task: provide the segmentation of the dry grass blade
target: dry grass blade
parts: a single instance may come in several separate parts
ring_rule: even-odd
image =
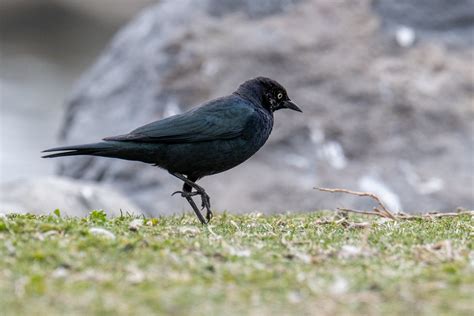
[[[345,208],[338,207],[337,210],[340,211],[344,212],[348,212],[365,215],[373,215],[382,217],[387,218],[392,218],[385,215],[385,214],[377,210],[372,211],[358,210],[353,209]]]

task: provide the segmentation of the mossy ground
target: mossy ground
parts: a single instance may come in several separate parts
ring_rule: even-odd
[[[159,314],[182,315],[320,315],[353,314],[377,315],[388,314],[463,315],[474,314],[474,283],[473,218],[469,215],[428,220],[393,221],[354,215],[342,220],[327,212],[265,216],[256,214],[238,215],[221,214],[216,216],[209,227],[200,226],[191,215],[149,219],[129,217],[106,218],[102,212],[95,211],[87,218],[66,218],[57,213],[49,216],[9,215],[0,219],[0,315],[138,315]]]

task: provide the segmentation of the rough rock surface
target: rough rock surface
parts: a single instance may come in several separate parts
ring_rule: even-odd
[[[85,181],[74,181],[70,179],[57,177],[49,177],[47,178],[41,178],[15,181],[8,183],[4,183],[0,185],[0,213],[20,213],[47,214],[52,212],[56,209],[60,210],[62,214],[70,216],[85,216],[92,210],[102,209],[110,215],[120,215],[120,211],[126,213],[141,214],[137,205],[125,197],[120,194],[115,190],[98,184]]]
[[[287,87],[290,95],[303,109],[304,115],[282,111],[276,114],[276,125],[267,145],[246,163],[226,173],[203,179],[201,183],[212,196],[214,209],[238,211],[260,210],[266,212],[289,210],[312,210],[327,207],[347,206],[364,207],[368,202],[350,197],[316,192],[313,187],[318,186],[368,190],[380,193],[391,208],[409,211],[453,209],[458,206],[474,207],[472,191],[474,168],[472,126],[472,49],[467,45],[453,50],[436,37],[436,27],[431,36],[406,48],[398,47],[390,32],[384,32],[381,20],[375,12],[387,12],[387,6],[381,1],[373,7],[371,1],[284,1],[249,1],[185,0],[163,2],[146,10],[119,33],[93,67],[82,78],[70,101],[62,135],[62,143],[72,144],[96,141],[99,137],[125,133],[138,126],[184,110],[205,100],[232,92],[243,80],[260,75],[275,78]],[[181,198],[168,196],[182,185],[166,173],[140,163],[88,157],[60,160],[59,173],[76,178],[105,182],[127,192],[140,206],[153,213],[168,213],[188,208]]]

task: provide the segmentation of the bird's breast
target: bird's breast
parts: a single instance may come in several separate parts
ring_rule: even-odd
[[[263,110],[256,110],[255,115],[248,122],[243,133],[242,138],[258,146],[257,150],[265,143],[269,136],[272,130],[273,126],[273,115],[267,113]]]

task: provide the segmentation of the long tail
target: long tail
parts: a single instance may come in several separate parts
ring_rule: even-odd
[[[68,156],[84,155],[105,156],[112,156],[118,150],[114,142],[99,142],[101,143],[83,144],[85,145],[68,146],[58,147],[45,150],[42,152],[57,152],[59,153],[49,154],[41,157],[44,158],[52,158]]]

